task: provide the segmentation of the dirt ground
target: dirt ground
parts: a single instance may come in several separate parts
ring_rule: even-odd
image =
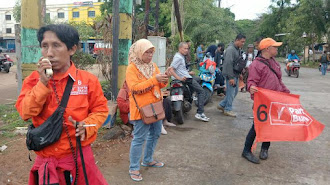
[[[4,152],[0,153],[0,184],[7,185],[20,185],[27,184],[28,179],[29,175],[29,171],[33,165],[33,161],[29,161],[28,157],[29,153],[26,147],[25,142],[25,135],[17,137],[9,143],[7,143],[8,148]],[[105,176],[112,173],[108,169],[115,170],[110,167],[116,166],[116,164],[122,162],[127,161],[130,144],[130,137],[120,140],[108,141],[102,140],[100,136],[99,138],[92,146],[96,160],[98,166]],[[30,152],[32,160],[34,160],[36,155],[33,151]],[[128,169],[120,169],[126,171]],[[109,180],[112,178],[110,174]],[[127,164],[128,167],[128,161]]]

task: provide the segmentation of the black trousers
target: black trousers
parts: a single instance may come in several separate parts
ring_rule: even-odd
[[[256,133],[254,127],[254,123],[253,123],[251,128],[247,136],[246,137],[245,144],[243,152],[251,152],[251,148],[255,139],[256,135]],[[261,148],[267,150],[268,150],[270,146],[270,142],[263,142]]]
[[[171,122],[172,117],[172,113],[171,100],[168,98],[164,98],[163,101],[163,105],[165,113],[165,117],[168,122]]]

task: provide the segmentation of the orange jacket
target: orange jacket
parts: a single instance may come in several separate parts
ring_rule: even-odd
[[[74,147],[76,146],[75,133],[75,128],[72,123],[67,120],[70,115],[74,120],[83,121],[87,124],[95,124],[98,126],[86,127],[86,137],[82,144],[84,146],[91,144],[96,138],[98,130],[106,119],[108,114],[107,101],[103,94],[102,89],[97,77],[83,70],[78,70],[71,61],[71,65],[67,72],[59,74],[54,74],[54,79],[59,100],[61,101],[68,78],[71,77],[74,81],[71,93],[64,115],[65,123],[69,130],[70,137]],[[49,81],[47,87],[39,80],[39,75],[37,71],[35,71],[24,80],[22,90],[15,105],[22,119],[25,120],[31,119],[35,127],[39,126],[55,111],[59,104],[57,102],[53,86],[53,80]],[[62,134],[59,140],[53,144],[46,147],[40,151],[36,151],[37,155],[41,155],[43,157],[52,157],[61,158],[71,153],[70,146],[64,126],[63,127]]]
[[[130,106],[130,120],[140,120],[141,116],[136,106],[136,104],[132,96],[132,92],[139,92],[139,94],[134,94],[136,100],[140,108],[141,107],[162,100],[162,94],[160,90],[162,88],[166,86],[167,85],[163,83],[159,83],[156,78],[156,74],[160,74],[160,70],[154,62],[154,65],[156,69],[153,75],[154,76],[149,79],[148,79],[142,75],[137,68],[134,63],[132,63],[128,65],[126,72],[126,81],[128,86],[130,90],[129,96]],[[160,98],[156,98],[155,94],[154,96],[154,91],[158,92],[160,96]]]

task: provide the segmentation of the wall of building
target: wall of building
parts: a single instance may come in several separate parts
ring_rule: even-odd
[[[48,22],[53,23],[66,23],[71,21],[76,22],[81,22],[83,21],[91,25],[96,17],[101,15],[100,7],[103,2],[83,1],[77,1],[71,4],[52,4],[46,5],[46,18],[48,18]],[[6,48],[10,48],[15,49],[15,24],[17,24],[13,16],[13,7],[9,7],[7,8],[0,8],[0,47]],[[79,12],[79,17],[73,17],[74,12]],[[10,20],[6,20],[6,14],[8,19],[10,15]],[[6,33],[9,32],[11,33]]]
[[[14,49],[15,47],[14,40],[15,42],[15,30],[14,25],[15,27],[16,22],[13,16],[13,8],[1,8],[0,11],[0,46],[4,48]]]
[[[68,9],[69,11],[69,21],[77,22],[81,22],[83,21],[89,24],[92,24],[94,20],[94,18],[101,15],[100,8],[101,4],[104,4],[101,2],[96,2],[88,1],[86,2],[76,3],[69,5]]]

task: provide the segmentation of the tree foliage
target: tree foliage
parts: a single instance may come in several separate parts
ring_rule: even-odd
[[[221,42],[228,43],[235,38],[236,34],[234,17],[232,13],[228,10],[216,7],[213,4],[213,0],[207,0],[203,1],[197,0],[192,0],[188,1],[184,1],[184,29],[184,33],[190,36],[196,47],[199,44],[204,43],[206,44],[215,42],[215,40],[219,40]]]
[[[92,25],[86,23],[85,21],[77,22],[72,21],[72,22],[68,23],[77,29],[80,37],[81,42],[82,41],[87,41],[89,38],[97,36],[96,35],[96,30],[93,29]]]
[[[13,16],[16,22],[19,23],[21,22],[21,1],[19,0],[17,0],[14,7],[13,12]]]
[[[242,34],[246,36],[246,41],[245,48],[246,48],[248,44],[253,44],[255,40],[259,37],[261,36],[257,35],[257,34],[258,29],[257,24],[258,26],[257,21],[253,20],[244,19],[246,20],[240,20],[236,21],[237,32]]]
[[[284,33],[283,36],[277,37],[274,39],[279,40],[284,42],[286,52],[292,49],[294,49],[299,52],[303,51],[304,46],[309,46],[313,49],[315,44],[324,42],[323,40],[325,37],[329,44],[329,37],[330,31],[329,24],[329,16],[328,14],[330,1],[318,0],[297,0],[295,5],[292,0],[272,0],[273,4],[269,8],[270,12],[262,15],[257,22],[259,22],[257,26],[257,34],[261,36],[274,38],[276,34]]]

